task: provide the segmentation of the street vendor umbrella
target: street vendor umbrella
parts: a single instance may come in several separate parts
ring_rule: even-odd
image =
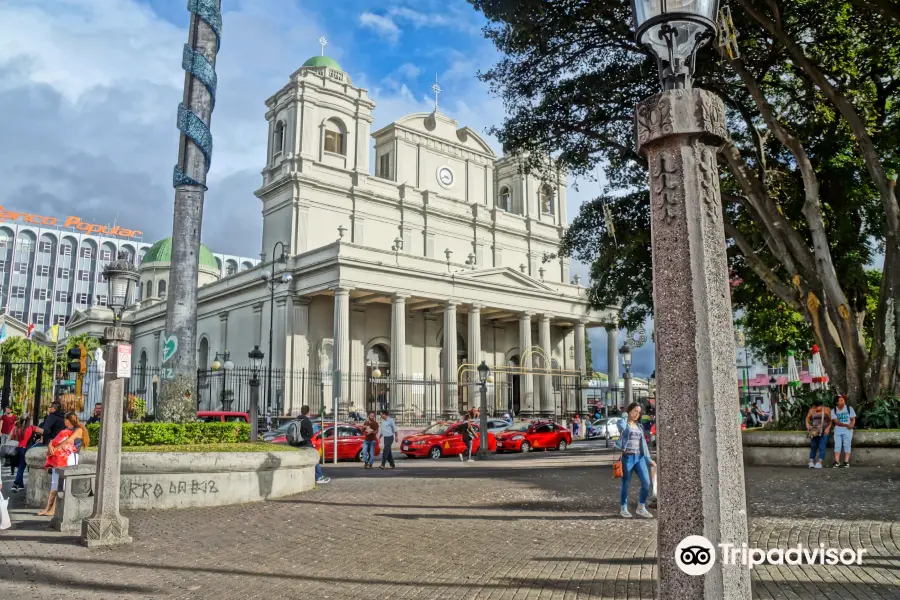
[[[809,362],[809,373],[811,380],[811,389],[823,389],[828,380],[827,375],[825,375],[818,346],[814,344],[811,349],[811,356]]]
[[[787,368],[788,398],[793,398],[795,388],[799,388],[801,384],[800,376],[793,350],[788,350]]]

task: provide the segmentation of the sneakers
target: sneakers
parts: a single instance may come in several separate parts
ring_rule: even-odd
[[[24,486],[19,486],[15,484],[13,484],[11,488],[11,492],[16,493],[14,492],[24,491]]]
[[[470,458],[469,457],[468,462],[475,462],[474,459]]]
[[[326,477],[322,477],[322,478],[316,480],[316,483],[319,484],[326,484],[330,482],[331,481],[330,478]]]
[[[653,518],[653,515],[643,506],[639,506],[635,514],[643,518]]]
[[[851,463],[847,462],[843,464],[843,468],[850,468],[850,464]]]
[[[463,462],[465,461],[465,459],[463,455],[461,453],[459,456],[460,461]]]
[[[627,506],[622,506],[620,512],[620,516],[623,518],[632,518],[632,514],[628,511]]]
[[[842,465],[838,462],[836,462],[830,467],[833,468],[838,468]]]
[[[822,463],[820,462],[816,462],[814,468],[817,469],[822,469],[823,467]]]
[[[808,468],[814,468],[815,464],[813,460],[810,460],[808,464]]]

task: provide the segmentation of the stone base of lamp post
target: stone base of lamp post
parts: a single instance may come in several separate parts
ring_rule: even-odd
[[[94,488],[95,496],[93,514],[82,522],[82,542],[89,547],[111,546],[131,543],[128,520],[119,513],[122,426],[124,403],[124,379],[117,376],[117,368],[119,361],[119,348],[130,340],[130,329],[114,326],[105,328],[104,335],[107,344],[106,371],[104,375],[103,397],[103,417],[101,424],[96,477]]]
[[[681,571],[675,559],[677,545],[689,535],[703,535],[715,547],[725,542],[739,547],[748,540],[745,488],[740,429],[735,425],[735,409],[738,405],[733,327],[717,160],[718,150],[727,137],[723,103],[714,94],[698,89],[669,90],[640,102],[636,109],[637,149],[647,157],[650,177],[651,226],[656,357],[659,504],[658,541],[659,572],[658,597],[662,600],[690,600],[707,598],[750,599],[750,573],[747,569],[723,565],[719,559],[704,577],[691,576]]]
[[[250,441],[254,442],[258,441],[259,418],[258,412],[259,400],[259,394],[260,382],[256,374],[249,380],[250,391],[250,401],[249,414],[251,431],[250,429]]]

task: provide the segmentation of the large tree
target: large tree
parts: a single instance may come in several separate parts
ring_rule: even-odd
[[[717,93],[725,101],[730,140],[720,151],[725,228],[734,280],[742,280],[734,292],[734,306],[748,314],[780,306],[801,316],[819,347],[832,382],[853,401],[900,388],[898,357],[900,296],[900,211],[894,189],[897,164],[900,31],[891,2],[876,0],[737,0],[731,4],[740,55],[731,55],[716,41],[701,50],[694,84]],[[653,313],[646,162],[634,152],[633,111],[636,102],[659,91],[655,58],[633,39],[631,0],[469,0],[490,21],[484,32],[504,55],[497,65],[480,75],[504,101],[509,117],[494,132],[506,148],[529,156],[529,167],[539,167],[550,156],[572,176],[591,177],[600,166],[607,182],[604,195],[584,205],[569,230],[561,251],[591,265],[591,300],[596,307],[623,306],[620,325],[632,326]],[[875,303],[870,297],[870,278],[865,268],[883,254],[883,274]]]

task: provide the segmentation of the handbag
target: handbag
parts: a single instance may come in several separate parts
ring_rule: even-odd
[[[623,477],[623,469],[622,458],[620,454],[619,460],[614,463],[612,471],[613,473],[613,478],[618,479]]]
[[[0,458],[5,459],[11,459],[17,456],[19,447],[19,440],[8,440],[2,445],[0,445]]]

